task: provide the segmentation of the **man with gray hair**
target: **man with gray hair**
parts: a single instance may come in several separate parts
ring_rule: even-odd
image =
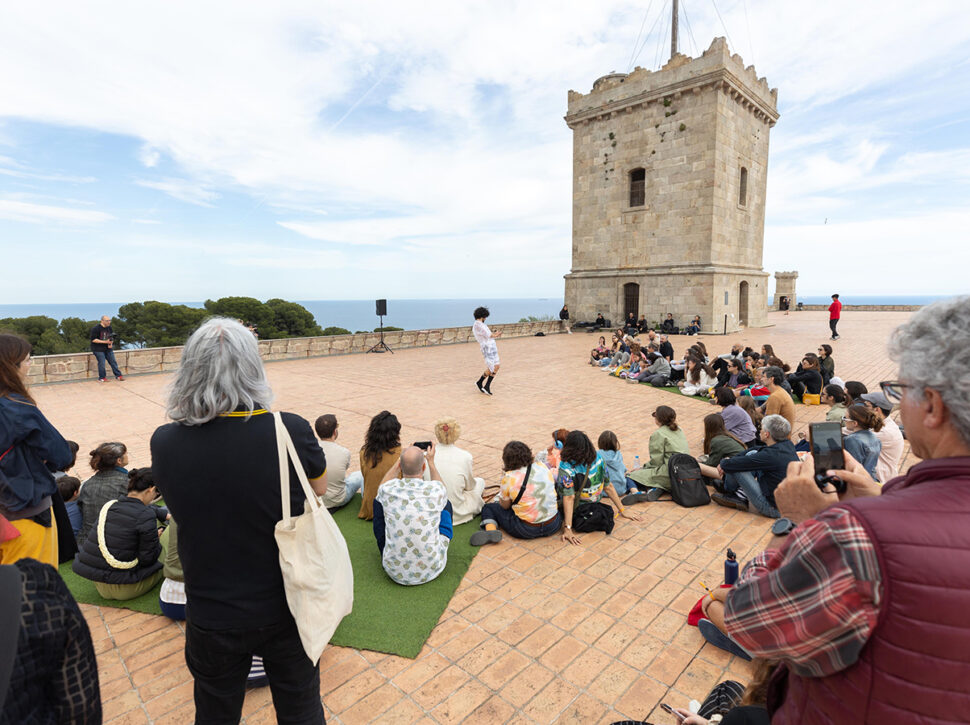
[[[373,527],[385,571],[391,579],[400,584],[410,586],[423,584],[436,578],[446,567],[448,547],[453,534],[453,510],[440,475],[434,463],[435,447],[432,440],[426,450],[412,445],[402,452],[399,462],[386,472],[374,501],[373,512]],[[431,480],[424,480],[423,475],[426,467]]]
[[[723,483],[723,490],[713,494],[712,499],[720,505],[747,511],[749,502],[762,515],[776,519],[780,515],[776,506],[774,494],[775,489],[785,476],[789,463],[799,460],[794,445],[790,440],[791,427],[788,421],[780,415],[768,415],[762,421],[760,437],[766,447],[750,450],[744,455],[736,456],[722,460],[716,470]]]
[[[970,406],[970,372],[963,355],[970,347],[970,296],[926,306],[895,331],[888,351],[899,367],[898,379],[879,383],[889,403],[900,404],[900,415],[914,454],[924,460],[881,487],[848,455],[845,470],[827,471],[846,483],[846,493],[822,492],[815,481],[812,458],[793,464],[775,496],[782,512],[798,524],[779,548],[769,549],[749,562],[726,597],[725,623],[728,634],[754,656],[782,661],[771,681],[767,698],[771,723],[944,723],[965,717],[970,699],[970,625],[966,605],[970,598]]]

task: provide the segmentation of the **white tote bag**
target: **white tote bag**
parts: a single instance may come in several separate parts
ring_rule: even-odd
[[[303,646],[311,662],[316,663],[341,620],[353,610],[353,572],[346,542],[331,515],[311,488],[292,441],[279,412],[274,413],[279,461],[283,518],[275,527],[275,536],[288,606],[296,622]],[[296,518],[290,515],[289,459],[293,463],[306,497],[305,512]]]

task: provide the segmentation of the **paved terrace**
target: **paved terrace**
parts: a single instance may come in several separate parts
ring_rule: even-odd
[[[702,593],[700,580],[711,586],[721,581],[725,548],[732,546],[743,562],[768,541],[768,519],[712,505],[691,510],[660,502],[636,506],[642,522],[619,521],[612,535],[586,534],[581,547],[566,547],[558,538],[522,543],[507,536],[501,544],[482,548],[417,660],[339,647],[328,647],[321,661],[321,691],[329,723],[444,723],[606,723],[629,718],[673,722],[659,707],[660,702],[682,705],[692,698],[702,699],[713,685],[726,677],[747,681],[748,664],[706,644],[696,629],[686,624],[686,613]],[[492,485],[500,480],[502,445],[516,437],[538,450],[556,427],[584,429],[594,440],[605,427],[616,432],[629,465],[637,452],[646,458],[655,405],[673,404],[695,455],[701,452],[703,416],[715,409],[708,403],[625,383],[585,364],[596,336],[581,334],[499,340],[502,368],[490,399],[473,388],[483,366],[477,344],[398,351],[395,355],[360,355],[270,363],[267,368],[278,408],[297,412],[310,420],[327,411],[339,416],[341,443],[356,451],[372,414],[387,408],[401,419],[403,442],[426,439],[437,416],[452,413],[463,425],[461,445],[474,453],[476,472]],[[96,645],[106,724],[185,723],[193,719],[192,682],[183,660],[183,627],[162,617],[82,604]],[[170,374],[132,377],[122,383],[83,382],[37,387],[33,391],[50,420],[85,452],[106,439],[127,443],[132,466],[150,465],[149,438],[164,420],[163,397]],[[833,344],[837,375],[869,384],[895,376],[885,352],[888,335],[910,312],[861,312],[848,315],[839,326],[843,337]],[[769,314],[771,327],[734,335],[701,337],[713,353],[726,352],[735,340],[757,348],[767,341],[790,364],[828,338],[826,313]],[[247,693],[243,721],[251,725],[276,722],[268,687]],[[797,406],[798,429],[824,417],[825,408]],[[671,339],[678,355],[687,347],[689,337]],[[82,480],[89,475],[83,457],[75,472]]]

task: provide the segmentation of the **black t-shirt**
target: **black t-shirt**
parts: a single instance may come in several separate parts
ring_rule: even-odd
[[[94,340],[111,340],[113,332],[111,326],[104,327],[99,323],[92,328],[89,335],[89,340],[92,341],[90,346],[92,351],[103,351],[109,349],[108,345],[102,344],[101,343],[95,344]]]
[[[659,352],[661,356],[665,358],[669,361],[673,359],[674,353],[673,347],[669,341],[665,341],[660,343],[659,348]]]
[[[188,617],[198,626],[211,629],[251,628],[275,624],[289,617],[273,528],[282,517],[274,416],[266,412],[249,417],[220,417],[198,427],[173,423],[158,427],[151,439],[152,466],[155,482],[178,526],[179,552],[185,578]],[[326,459],[308,422],[297,414],[281,414],[309,479],[317,478],[325,473]],[[302,514],[305,496],[291,462],[290,467],[291,514]]]

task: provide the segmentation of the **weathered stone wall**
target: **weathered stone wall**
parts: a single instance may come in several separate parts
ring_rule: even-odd
[[[842,305],[843,312],[850,311],[915,311],[922,309],[923,305]],[[829,305],[803,305],[802,311],[828,311]],[[793,306],[792,311],[798,311]]]
[[[259,346],[262,358],[267,361],[297,359],[359,353],[364,353],[380,341],[379,333],[361,333],[349,335],[261,340]],[[93,354],[87,352],[61,355],[34,356],[28,380],[31,385],[90,379],[97,379],[97,365]],[[179,365],[183,347],[174,347],[116,350],[115,355],[123,374],[131,375],[164,372],[176,369]],[[468,327],[407,331],[389,331],[384,334],[385,341],[393,350],[450,344],[475,342],[469,325]],[[553,321],[489,325],[493,331],[501,331],[504,338],[530,336],[538,332],[553,334],[563,332],[562,322]]]
[[[680,326],[699,313],[705,329],[722,329],[724,316],[728,314],[729,330],[766,324],[767,276],[761,269],[769,129],[777,118],[777,93],[718,38],[698,59],[677,55],[657,73],[639,68],[629,74],[611,74],[597,80],[588,95],[570,91],[566,121],[573,132],[573,211],[572,268],[565,281],[565,299],[575,319],[592,319],[599,312],[615,321],[625,317],[624,284],[638,284],[638,310],[652,322],[671,312]],[[645,169],[645,204],[631,206],[631,171]],[[741,166],[747,169],[746,200],[739,205],[738,189]],[[747,308],[741,310],[741,283],[747,284]]]
[[[788,296],[791,310],[795,308],[797,303],[796,286],[796,281],[799,273],[795,271],[789,272],[775,272],[775,291],[772,305],[773,309],[780,309],[781,297]]]

